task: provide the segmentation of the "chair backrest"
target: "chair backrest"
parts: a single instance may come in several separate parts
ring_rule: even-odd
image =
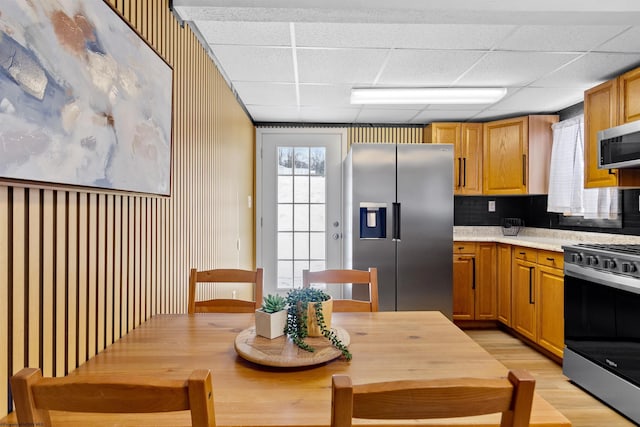
[[[378,293],[377,268],[369,268],[368,271],[358,270],[334,270],[313,271],[303,270],[303,287],[308,287],[313,283],[340,284],[351,284],[354,286],[368,286],[369,301],[365,301],[350,299],[334,299],[333,304],[333,312],[377,312],[379,308]]]
[[[218,312],[235,313],[252,313],[261,306],[263,298],[263,268],[258,268],[257,270],[227,269],[216,269],[204,271],[198,271],[192,268],[190,272],[189,290],[188,313]],[[254,301],[222,298],[202,301],[196,301],[196,288],[198,283],[254,283]]]
[[[177,380],[130,376],[81,375],[52,378],[43,378],[40,369],[32,368],[25,368],[11,377],[11,386],[19,425],[38,425],[51,426],[50,410],[58,411],[96,413],[153,413],[190,410],[193,427],[215,427],[215,418],[211,375],[209,370],[194,370],[187,380]]]
[[[529,423],[535,384],[535,380],[527,371],[510,371],[507,378],[486,379],[470,378],[456,378],[450,379],[394,381],[359,385],[352,385],[350,377],[343,375],[334,375],[332,379],[332,403],[331,426],[336,427],[352,426],[352,418],[385,420],[394,419],[419,419],[450,418],[498,413],[502,413],[501,427],[528,427]]]

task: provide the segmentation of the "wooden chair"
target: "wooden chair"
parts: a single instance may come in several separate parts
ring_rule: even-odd
[[[335,299],[333,302],[333,312],[377,312],[379,308],[378,297],[377,268],[369,268],[369,271],[357,270],[333,270],[313,271],[303,270],[303,287],[309,287],[311,283],[342,284],[353,284],[353,286],[368,286],[370,301],[365,301],[349,299]]]
[[[261,306],[263,298],[263,269],[258,267],[257,271],[236,269],[216,269],[204,271],[198,271],[192,268],[190,274],[188,314],[208,312],[229,313],[252,313]],[[255,286],[255,297],[254,301],[221,298],[202,301],[196,301],[196,289],[197,283],[215,283],[253,283]]]
[[[352,426],[352,418],[384,420],[450,418],[498,413],[502,413],[500,427],[528,427],[530,418],[535,383],[535,379],[527,371],[509,371],[507,378],[495,379],[461,378],[426,380],[410,380],[373,383],[353,386],[350,377],[345,375],[332,375],[332,403],[331,426],[336,427]]]
[[[24,368],[11,378],[11,387],[15,404],[17,418],[20,425],[37,425],[52,426],[49,411],[58,411],[96,413],[154,413],[190,410],[193,427],[215,427],[212,381],[210,370],[194,370],[187,380],[160,379],[147,377],[127,376],[110,377],[103,375],[83,375],[54,378],[43,378],[40,369]]]

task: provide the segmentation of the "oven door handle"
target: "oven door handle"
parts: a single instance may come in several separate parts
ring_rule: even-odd
[[[579,279],[622,290],[631,292],[636,294],[640,294],[640,287],[639,280],[636,278],[589,269],[572,264],[565,264],[564,270],[565,276],[573,277]]]

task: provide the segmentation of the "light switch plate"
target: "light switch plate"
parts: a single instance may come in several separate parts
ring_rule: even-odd
[[[488,201],[488,211],[491,212],[495,212],[496,210],[496,204],[495,200],[492,200]]]

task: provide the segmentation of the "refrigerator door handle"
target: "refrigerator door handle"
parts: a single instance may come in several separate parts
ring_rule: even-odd
[[[397,202],[392,202],[392,241],[401,241],[401,203]]]

